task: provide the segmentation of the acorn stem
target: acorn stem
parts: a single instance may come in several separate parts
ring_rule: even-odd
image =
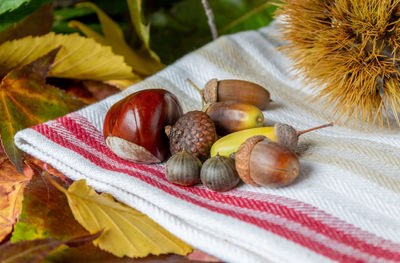
[[[327,124],[326,124],[312,128],[306,130],[300,131],[297,132],[297,136],[299,136],[305,133],[309,133],[308,132],[324,128],[329,127],[334,125],[334,123],[332,122]]]
[[[185,79],[198,91],[201,97],[202,101],[202,108],[204,108],[204,104],[205,102],[203,96],[202,90],[195,85],[189,78]]]

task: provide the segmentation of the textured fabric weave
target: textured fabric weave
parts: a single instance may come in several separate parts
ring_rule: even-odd
[[[15,137],[15,142],[20,149],[52,165],[74,180],[84,179],[97,190],[110,193],[120,200],[145,213],[168,230],[188,243],[223,260],[233,262],[400,262],[400,140],[399,129],[360,131],[338,126],[319,130],[301,137],[299,143],[299,154],[301,165],[301,173],[295,183],[287,187],[275,189],[259,188],[243,184],[231,191],[223,193],[211,192],[201,185],[193,187],[180,187],[167,182],[164,173],[164,164],[154,165],[142,165],[120,159],[106,147],[102,134],[102,127],[105,114],[112,104],[131,93],[141,89],[158,88],[167,89],[177,95],[185,111],[201,108],[200,96],[185,79],[189,78],[199,85],[204,85],[210,78],[225,79],[233,78],[253,81],[269,89],[273,102],[271,107],[264,112],[267,126],[276,122],[288,123],[300,130],[333,121],[321,104],[312,104],[309,100],[310,90],[290,73],[290,62],[275,48],[281,44],[272,37],[273,26],[257,31],[251,31],[223,37],[184,57],[162,71],[122,92],[79,111],[20,132]]]

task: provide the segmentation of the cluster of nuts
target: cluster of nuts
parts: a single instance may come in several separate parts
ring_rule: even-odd
[[[241,178],[245,183],[257,186],[279,187],[292,183],[299,174],[300,164],[294,152],[299,136],[306,132],[332,125],[325,125],[301,132],[286,124],[277,124],[273,127],[263,127],[264,117],[261,111],[267,107],[270,101],[270,94],[266,89],[256,83],[240,80],[219,80],[213,79],[208,82],[203,90],[199,90],[206,105],[202,111],[191,111],[184,114],[176,97],[168,91],[159,89],[142,90],[131,95],[113,105],[108,112],[104,124],[104,137],[109,148],[120,157],[135,162],[150,164],[164,161],[172,154],[166,164],[166,178],[172,183],[184,186],[189,186],[201,182],[207,187],[215,191],[227,191],[236,186]],[[224,136],[218,140],[218,135]]]

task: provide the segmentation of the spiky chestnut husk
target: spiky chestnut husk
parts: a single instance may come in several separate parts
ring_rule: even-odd
[[[212,144],[216,141],[217,137],[215,126],[210,117],[205,113],[201,111],[189,111],[181,117],[178,120],[173,126],[165,126],[165,132],[169,138],[170,150],[172,154],[185,150],[198,158],[203,162],[208,158]]]
[[[390,106],[396,117],[400,111],[400,63],[399,59],[400,37],[400,18],[400,5],[399,1],[371,0],[364,1],[356,0],[285,0],[281,10],[283,39],[290,42],[285,47],[287,54],[294,62],[294,67],[299,70],[307,83],[314,86],[316,92],[315,99],[325,99],[328,104],[333,106],[333,113],[338,114],[338,119],[356,120],[373,125],[378,121],[381,126]],[[389,119],[386,124],[390,125]]]

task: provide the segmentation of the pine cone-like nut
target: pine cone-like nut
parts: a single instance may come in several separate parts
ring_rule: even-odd
[[[203,162],[208,158],[211,147],[217,138],[215,126],[210,117],[205,113],[201,111],[192,111],[185,114],[170,128],[166,129],[170,142],[170,147],[171,155],[180,152],[184,149],[199,158]]]

